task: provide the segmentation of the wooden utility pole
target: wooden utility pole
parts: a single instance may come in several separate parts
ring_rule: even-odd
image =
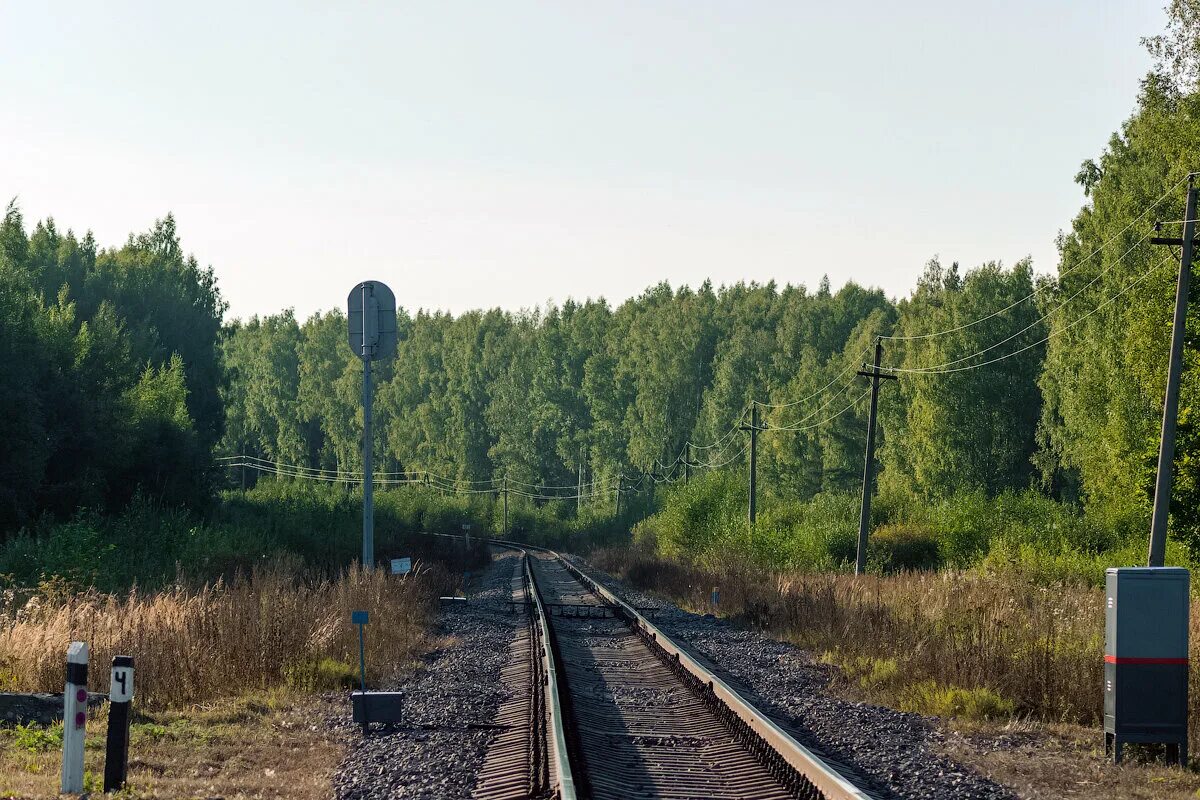
[[[502,483],[503,503],[503,528],[504,534],[507,538],[509,531],[508,498],[508,494],[507,477],[505,476]]]
[[[752,400],[751,407],[751,424],[747,426],[740,426],[741,430],[750,432],[749,483],[748,512],[748,522],[751,532],[756,522],[756,498],[757,478],[756,473],[757,435],[760,430],[757,403]]]
[[[1164,566],[1170,500],[1180,384],[1183,365],[1183,349],[1186,325],[1186,316],[1194,245],[1197,193],[1193,175],[1189,177],[1182,239],[1155,237],[1151,239],[1152,244],[1181,246],[1181,255],[1174,312],[1166,388],[1164,402],[1148,557],[1148,566]]]
[[[580,452],[580,456],[578,465],[577,488],[577,518],[582,511],[583,480],[583,449],[581,445]]]
[[[689,482],[690,474],[690,468],[692,467],[691,454],[691,446],[690,442],[685,443],[683,464],[684,470],[684,482],[686,486]]]
[[[623,473],[619,473],[618,478],[618,482],[616,490],[616,505],[615,516],[619,519],[621,512],[621,499],[624,488],[624,480]]]
[[[862,496],[857,547],[855,574],[862,574],[866,570],[871,502],[874,480],[875,444],[875,435],[877,424],[877,403],[880,380],[896,380],[895,376],[882,373],[880,369],[882,353],[882,342],[877,337],[873,365],[870,371],[857,371],[858,375],[870,378],[872,383],[866,446]]]

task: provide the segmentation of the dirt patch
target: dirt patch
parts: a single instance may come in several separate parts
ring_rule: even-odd
[[[956,760],[969,764],[983,774],[1014,789],[1025,800],[1064,800],[1104,798],[1125,798],[1141,800],[1181,800],[1200,796],[1200,777],[1195,772],[1153,763],[1138,763],[1128,757],[1119,768],[1104,756],[1103,737],[1100,728],[1018,721],[1006,723],[942,723],[949,731],[944,744],[945,753]]]

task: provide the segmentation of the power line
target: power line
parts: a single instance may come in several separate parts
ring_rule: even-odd
[[[783,403],[768,403],[756,401],[760,407],[769,408],[784,408],[800,404],[817,396],[823,392],[849,371],[857,368],[859,362],[863,355],[869,351],[870,346],[867,346],[859,353],[850,359],[846,367],[827,383],[822,387],[809,395],[800,399]]]
[[[807,430],[821,426],[839,417],[853,408],[864,398],[872,391],[869,386],[863,393],[851,400],[849,404],[834,414],[818,421],[807,425],[799,425],[788,427],[779,427],[771,426],[765,429],[768,431],[790,431],[795,432]],[[797,422],[802,422],[805,420],[801,420]]]
[[[1103,242],[1074,266],[1060,273],[1058,279],[1080,268],[1102,251],[1105,247],[1140,221],[1189,178],[1193,173],[1189,173],[1168,189],[1121,229]],[[1035,288],[1033,292],[994,312],[965,324],[940,331],[911,335],[888,335],[880,338],[895,340],[913,340],[937,337],[966,329],[1002,314],[1035,297],[1039,291]]]
[[[991,351],[1009,342],[1048,320],[1053,313],[1060,311],[1118,265],[1122,259],[1135,249],[1150,236],[1149,231],[1130,246],[1108,267],[1102,270],[1083,286],[1076,290],[1072,295],[1061,301],[1055,309],[1046,312],[1025,327],[1003,339],[973,353],[936,366],[932,369],[950,367]]]
[[[1148,270],[1107,300],[1060,329],[1055,330],[1041,339],[1017,350],[987,361],[968,366],[943,369],[944,364],[926,368],[914,368],[880,367],[881,370],[893,373],[922,374],[945,374],[974,369],[990,365],[1018,355],[1044,343],[1074,327],[1085,319],[1103,309],[1167,264],[1172,263],[1172,258],[1169,256],[1161,262]]]

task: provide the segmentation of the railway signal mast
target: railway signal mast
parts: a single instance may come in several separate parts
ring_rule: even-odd
[[[362,565],[368,569],[374,568],[373,515],[373,483],[372,460],[373,444],[372,421],[372,362],[393,357],[397,343],[396,303],[394,293],[383,283],[376,281],[364,281],[351,290],[347,300],[349,344],[351,348],[363,361],[363,537]]]

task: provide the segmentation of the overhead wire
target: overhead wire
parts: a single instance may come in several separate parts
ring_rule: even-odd
[[[1082,258],[1078,263],[1059,274],[1059,279],[1082,267],[1112,242],[1142,220],[1169,195],[1196,173],[1189,173],[1143,209],[1141,213],[1117,232],[1106,239],[1090,253]],[[1038,291],[1035,287],[1034,291],[1008,305],[985,316],[955,327],[939,331],[910,335],[887,335],[880,338],[900,341],[932,338],[967,329],[1004,313],[1037,296]]]
[[[1109,305],[1166,265],[1172,263],[1172,258],[1168,256],[1109,298],[1070,323],[1053,331],[1041,339],[1017,350],[987,361],[968,366],[943,369],[944,364],[926,368],[879,367],[883,371],[894,373],[921,374],[946,374],[984,367],[1013,357],[1047,342],[1071,329],[1081,322]]]
[[[1013,340],[1049,319],[1051,315],[1060,311],[1114,268],[1127,255],[1135,249],[1150,236],[1148,232],[1132,244],[1110,265],[1096,274],[1093,278],[1068,297],[1061,301],[1055,309],[1049,310],[1021,329],[1003,339],[975,352],[942,364],[937,367],[950,367],[991,351]],[[893,370],[881,367],[883,369]]]

